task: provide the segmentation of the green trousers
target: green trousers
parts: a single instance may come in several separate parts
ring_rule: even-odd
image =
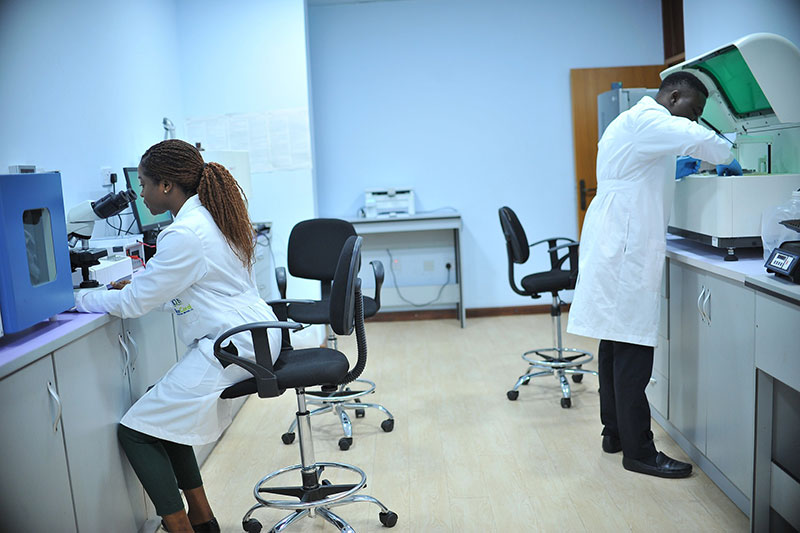
[[[118,428],[118,438],[136,474],[154,505],[159,516],[164,516],[183,510],[184,506],[180,491],[194,489],[203,485],[193,447],[160,439],[134,430],[120,424]]]

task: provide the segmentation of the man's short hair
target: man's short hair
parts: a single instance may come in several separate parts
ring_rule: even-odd
[[[694,75],[685,71],[678,71],[667,76],[662,82],[659,89],[659,92],[683,88],[689,88],[700,93],[707,98],[709,95],[708,91],[704,84]]]

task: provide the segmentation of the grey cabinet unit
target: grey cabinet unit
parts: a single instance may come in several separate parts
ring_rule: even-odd
[[[755,292],[741,284],[707,274],[705,281],[708,295],[704,308],[708,321],[703,349],[709,360],[706,385],[707,389],[706,455],[723,473],[733,483],[749,498],[752,491],[755,391],[754,345],[755,341]]]
[[[755,344],[757,376],[757,387],[754,483],[751,519],[751,531],[795,530],[800,529],[800,511],[797,504],[800,500],[800,456],[797,452],[800,441],[800,350],[797,339],[797,332],[800,327],[800,298],[793,301],[782,300],[759,292],[756,296],[756,335]]]
[[[114,320],[55,351],[53,357],[63,408],[63,420],[71,486],[79,531],[137,531],[146,521],[144,492],[118,443],[117,436],[118,422],[131,404],[129,377],[130,354],[123,347],[123,332],[120,320]]]
[[[682,264],[670,262],[670,305],[669,420],[691,444],[703,454],[749,499],[752,488],[753,422],[754,413],[755,293],[744,285]]]
[[[658,343],[654,350],[654,359],[652,375],[646,390],[647,397],[651,407],[660,413],[664,418],[668,418],[669,364],[669,348],[670,344],[669,337],[669,287],[668,283],[669,265],[667,264],[665,268],[661,292],[661,306],[658,339]]]
[[[60,402],[53,370],[52,358],[49,354],[0,381],[0,403],[4,406],[0,413],[0,446],[3,456],[0,474],[0,517],[3,531],[48,531],[73,532],[77,531],[69,480],[60,413]]]
[[[177,362],[176,343],[173,324],[172,314],[162,311],[153,311],[135,319],[126,319],[122,321],[124,341],[130,353],[130,378],[132,401],[135,402]]]
[[[670,262],[670,293],[669,310],[671,318],[669,376],[669,421],[680,431],[682,435],[702,453],[706,451],[706,386],[708,371],[707,367],[708,360],[701,344],[701,332],[705,333],[705,323],[700,311],[702,300],[705,295],[704,274],[694,268]]]

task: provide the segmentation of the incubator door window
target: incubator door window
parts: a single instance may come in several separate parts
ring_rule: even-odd
[[[23,227],[30,280],[32,285],[36,286],[53,281],[56,276],[55,256],[52,235],[51,221],[49,209],[45,208],[27,210],[23,211]]]

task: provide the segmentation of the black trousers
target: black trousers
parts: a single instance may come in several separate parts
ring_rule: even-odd
[[[605,425],[601,434],[619,438],[624,456],[635,459],[645,459],[653,456],[657,453],[653,440],[649,404],[644,391],[652,374],[654,348],[652,347],[607,340],[601,340],[598,351],[601,422]]]
[[[136,474],[154,505],[159,516],[165,516],[184,509],[184,504],[179,490],[189,490],[202,486],[202,479],[192,446],[175,443],[147,435],[119,424],[118,429],[118,438]]]

